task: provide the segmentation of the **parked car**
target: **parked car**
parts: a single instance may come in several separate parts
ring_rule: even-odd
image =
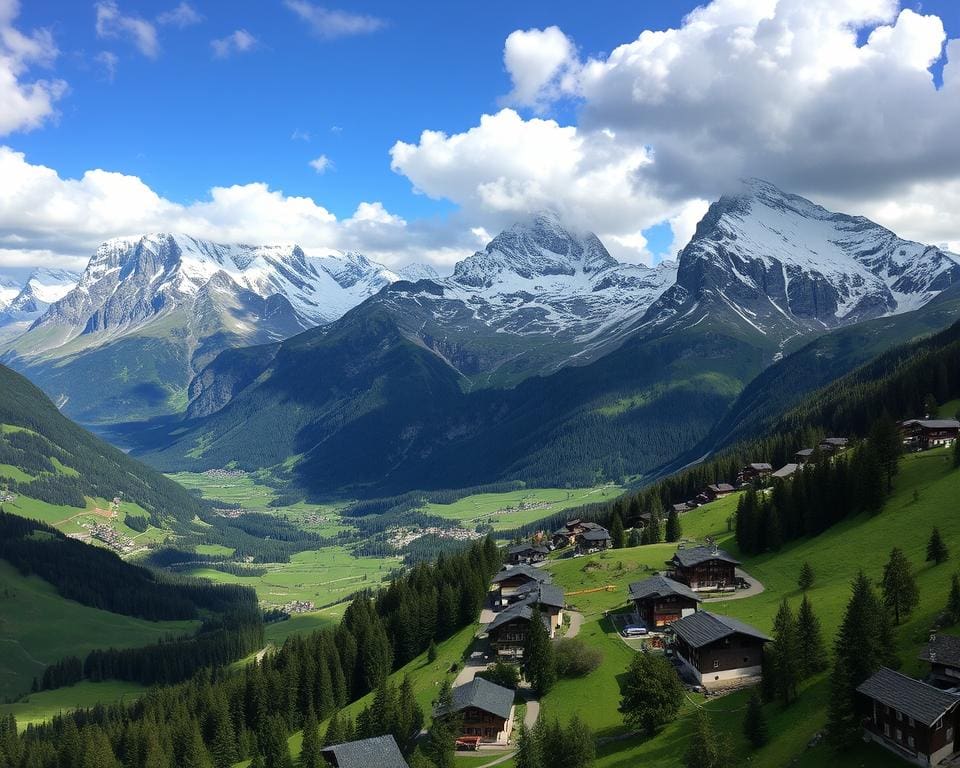
[[[648,630],[644,627],[634,626],[628,626],[623,629],[622,633],[624,637],[636,637],[643,636],[648,634]]]

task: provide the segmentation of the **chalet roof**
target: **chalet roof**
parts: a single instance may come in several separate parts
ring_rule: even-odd
[[[495,684],[477,676],[473,681],[457,687],[453,689],[451,706],[442,711],[438,710],[438,714],[444,714],[461,711],[467,708],[472,707],[496,715],[505,719],[510,717],[514,699],[514,691]]]
[[[799,466],[797,463],[788,463],[779,469],[773,472],[771,476],[775,478],[780,478],[780,479],[789,477],[795,473]]]
[[[747,466],[751,469],[757,471],[772,471],[772,466],[770,463],[762,462],[757,463],[751,463]]]
[[[845,437],[827,437],[822,440],[820,444],[825,445],[823,444],[834,446],[845,446],[849,443],[849,439]]]
[[[493,620],[487,627],[487,632],[489,633],[514,620],[521,620],[529,622],[533,615],[533,611],[530,605],[525,601],[515,604],[497,614]]]
[[[951,635],[937,634],[928,644],[919,656],[920,660],[954,667],[960,667],[960,637]]]
[[[350,742],[323,748],[322,754],[333,756],[335,765],[339,768],[369,768],[373,766],[380,768],[409,768],[400,751],[393,736],[388,735],[379,737]]]
[[[794,455],[801,457],[807,457],[811,456],[814,452],[814,448],[805,448],[797,451]]]
[[[524,552],[530,551],[543,554],[546,554],[550,551],[545,547],[540,545],[536,545],[528,543],[524,543],[515,545],[508,548],[508,554],[518,554]]]
[[[715,492],[726,493],[730,493],[736,490],[734,486],[730,484],[726,483],[719,483],[717,484],[712,484],[707,486],[708,490]]]
[[[769,637],[750,625],[728,616],[723,616],[704,611],[699,611],[674,622],[670,625],[671,630],[693,648],[701,648],[734,634],[742,634],[765,641],[770,641]]]
[[[682,502],[680,503],[672,505],[672,509],[676,510],[678,512],[683,512],[688,511],[693,508],[686,502]]]
[[[522,601],[532,606],[533,605],[542,605],[559,608],[563,608],[565,604],[565,595],[563,589],[551,583],[540,583],[532,582],[523,586],[518,589],[518,594],[525,595]]]
[[[960,702],[960,697],[885,667],[883,667],[857,688],[858,692],[892,708],[926,725],[930,726]]]
[[[589,529],[580,534],[580,538],[587,541],[602,541],[611,539],[609,532],[605,529],[601,527],[596,527],[598,528]]]
[[[682,567],[691,567],[710,560],[719,560],[737,565],[741,564],[739,562],[723,550],[705,546],[679,549],[675,552],[671,561]]]
[[[920,426],[926,429],[956,429],[960,428],[960,422],[953,419],[911,419],[903,422],[903,426],[916,425]]]
[[[497,573],[492,579],[492,583],[498,584],[505,580],[518,576],[525,576],[527,580],[544,581],[552,581],[551,575],[547,572],[529,565],[523,564],[506,568]]]
[[[640,582],[636,582],[629,585],[629,599],[638,600],[654,597],[661,597],[669,595],[677,595],[701,602],[701,598],[686,585],[658,574]]]

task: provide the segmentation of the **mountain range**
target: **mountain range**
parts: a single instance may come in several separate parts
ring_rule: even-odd
[[[32,271],[26,280],[22,282],[0,275],[0,340],[12,338],[26,330],[32,322],[43,315],[51,305],[67,295],[78,283],[81,275],[68,270],[39,268]]]
[[[617,262],[596,235],[568,226],[553,212],[541,212],[508,228],[442,278],[422,265],[395,272],[355,254],[311,258],[296,246],[221,245],[172,234],[109,241],[100,247],[77,284],[6,348],[6,358],[54,397],[68,414],[88,423],[164,417],[115,434],[160,468],[267,467],[307,493],[382,493],[418,487],[470,485],[505,478],[555,484],[643,476],[739,432],[724,414],[756,411],[735,399],[751,396],[750,382],[807,361],[782,394],[795,398],[862,362],[865,354],[949,325],[956,316],[960,258],[934,246],[911,242],[864,218],[835,213],[759,180],[750,180],[712,204],[676,260],[652,267]],[[872,321],[879,329],[868,343],[830,343],[824,339],[863,338]],[[831,351],[831,364],[817,367],[818,349]]]

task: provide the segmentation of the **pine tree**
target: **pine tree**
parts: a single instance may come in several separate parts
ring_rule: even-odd
[[[945,543],[943,540],[937,527],[934,527],[927,545],[926,554],[926,562],[933,562],[938,566],[949,559],[949,552]]]
[[[883,665],[897,665],[893,651],[893,637],[888,615],[862,570],[852,582],[852,593],[835,640],[833,669],[831,677],[831,693],[828,712],[827,733],[830,740],[836,747],[846,747],[856,742],[860,735],[861,729],[857,706],[856,688]]]
[[[679,541],[682,535],[682,528],[679,514],[676,509],[671,508],[667,518],[665,537],[667,542],[675,542]]]
[[[951,578],[951,587],[945,611],[947,621],[951,626],[960,623],[960,579],[957,574],[953,574]]]
[[[634,528],[630,531],[628,543],[630,547],[636,547],[643,544],[643,534],[641,528]]]
[[[953,467],[960,467],[960,438],[954,442],[953,451]]]
[[[664,725],[674,719],[683,701],[683,688],[673,667],[663,656],[638,652],[632,657],[622,684],[619,710],[630,728],[652,735]]]
[[[555,651],[542,617],[539,608],[534,608],[529,623],[529,632],[524,655],[528,678],[534,691],[541,697],[550,691],[557,679],[557,673]]]
[[[626,534],[622,518],[618,509],[613,512],[610,528],[610,534],[613,548],[618,549],[626,547]]]
[[[687,768],[729,768],[734,764],[732,746],[728,737],[724,734],[715,731],[704,708],[698,708],[696,715],[696,724],[694,733],[690,740],[684,756],[684,763]]]
[[[596,755],[595,743],[593,734],[589,727],[575,713],[565,727],[561,729],[563,734],[561,742],[563,750],[562,759],[551,761],[550,765],[562,766],[564,768],[586,768],[592,765]]]
[[[799,641],[796,620],[785,597],[774,620],[772,650],[775,660],[774,669],[776,695],[783,703],[788,704],[796,698],[800,674]]]
[[[331,717],[328,723],[325,735],[323,741],[323,746],[330,746],[343,743],[347,740],[343,731],[344,726],[339,712],[335,712]]]
[[[769,739],[768,728],[761,698],[758,692],[754,690],[749,700],[743,724],[743,731],[749,742],[756,748],[764,746]]]
[[[516,749],[515,764],[517,768],[545,768],[539,740],[535,731],[528,730],[521,722],[517,728]]]
[[[896,424],[888,415],[884,414],[881,418],[875,421],[869,435],[869,442],[872,447],[886,477],[887,491],[892,490],[892,480],[898,469],[898,461],[903,449],[902,437]]]
[[[804,596],[797,614],[797,627],[801,678],[806,678],[825,669],[827,661],[820,622],[814,611],[808,596]]]
[[[895,547],[891,550],[890,559],[885,566],[881,584],[884,605],[893,612],[895,624],[899,625],[901,618],[909,614],[919,602],[919,591],[908,560],[900,549]]]
[[[429,663],[434,663],[437,659],[438,654],[437,647],[433,639],[431,638],[428,648],[427,653],[427,658]]]
[[[803,591],[807,591],[813,584],[815,580],[815,574],[812,567],[808,561],[804,561],[801,567],[798,579],[798,587]]]
[[[321,764],[321,749],[319,727],[316,717],[312,709],[308,713],[306,721],[303,728],[303,738],[300,756],[300,768],[320,768]]]
[[[650,520],[645,530],[647,534],[647,544],[655,544],[659,543],[663,540],[662,535],[662,520],[659,502],[651,511],[650,516]]]

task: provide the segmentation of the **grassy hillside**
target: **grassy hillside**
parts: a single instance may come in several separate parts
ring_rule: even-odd
[[[56,505],[85,509],[89,499],[111,499],[117,497],[139,506],[157,527],[168,521],[189,521],[203,509],[199,501],[182,487],[95,437],[64,417],[43,393],[23,377],[0,365],[0,481],[14,494]]]
[[[5,561],[0,561],[0,699],[14,697],[29,690],[33,677],[42,673],[45,666],[69,655],[82,656],[92,650],[105,647],[126,648],[147,645],[170,635],[190,634],[199,624],[194,621],[149,621],[85,606],[60,596],[52,585],[35,576],[23,577]]]

